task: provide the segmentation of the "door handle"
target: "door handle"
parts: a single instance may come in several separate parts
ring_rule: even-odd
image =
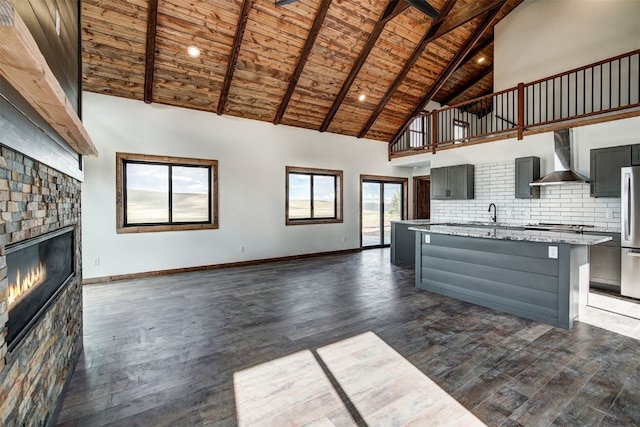
[[[631,233],[630,227],[631,219],[631,203],[630,196],[631,178],[629,173],[625,173],[623,180],[624,185],[622,197],[622,209],[627,211],[623,213],[623,222],[622,226],[623,230],[623,240],[628,240]]]
[[[640,257],[640,251],[634,250],[630,250],[627,252],[627,256],[638,257]]]

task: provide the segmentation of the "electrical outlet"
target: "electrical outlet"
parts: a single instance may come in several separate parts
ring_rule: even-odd
[[[245,249],[244,245],[240,245],[239,250],[240,253],[242,253],[246,250]]]
[[[344,244],[345,243],[347,242],[347,237],[345,236],[344,235],[342,240]]]
[[[93,265],[95,266],[99,266],[100,264],[100,259],[99,257],[95,257],[94,259],[93,257]]]
[[[606,218],[608,219],[612,219],[613,217],[613,210],[611,209],[607,209],[606,212]]]

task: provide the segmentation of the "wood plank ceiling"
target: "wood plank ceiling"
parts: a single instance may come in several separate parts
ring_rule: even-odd
[[[84,90],[151,102],[202,110],[305,128],[390,142],[415,115],[420,113],[429,100],[450,105],[489,93],[493,90],[493,26],[516,7],[522,0],[429,0],[429,4],[439,12],[432,17],[401,0],[301,0],[277,7],[272,0],[82,0],[83,80]],[[202,53],[196,59],[187,55],[188,46],[197,46]]]

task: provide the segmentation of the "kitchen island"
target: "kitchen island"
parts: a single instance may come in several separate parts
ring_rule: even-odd
[[[416,288],[422,289],[568,329],[572,328],[574,319],[582,313],[586,307],[589,285],[589,246],[609,241],[611,237],[580,234],[518,229],[501,226],[491,227],[487,226],[425,225],[409,227],[415,234],[415,258]]]

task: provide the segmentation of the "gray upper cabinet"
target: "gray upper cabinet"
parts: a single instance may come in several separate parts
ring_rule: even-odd
[[[620,169],[631,165],[632,145],[596,149],[592,149],[590,153],[591,176],[590,195],[593,197],[620,197]]]
[[[631,162],[632,166],[640,166],[640,144],[634,144],[636,145],[632,145],[632,158]]]
[[[540,198],[540,188],[530,186],[529,184],[540,177],[540,157],[531,156],[530,157],[516,158],[515,161],[515,198],[531,199],[531,198]]]
[[[431,178],[431,198],[437,200],[447,199],[446,198],[448,186],[447,169],[448,168],[445,167],[441,168],[432,168],[430,174]]]
[[[440,168],[433,168],[431,171],[431,196],[432,200],[449,200],[474,199],[474,165],[466,164]]]

